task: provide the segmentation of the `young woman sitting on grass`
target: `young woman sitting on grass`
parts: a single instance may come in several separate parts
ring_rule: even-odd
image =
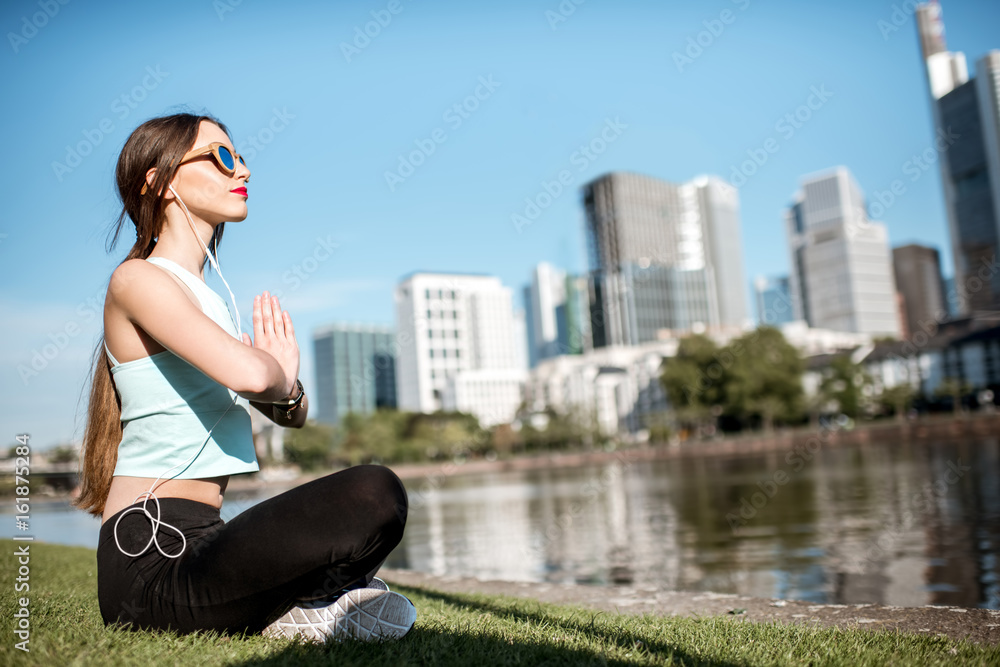
[[[260,633],[322,641],[348,637],[364,640],[401,637],[412,627],[417,613],[410,601],[373,576],[403,535],[408,500],[401,480],[385,466],[356,466],[312,481],[257,504],[227,522],[219,515],[229,475],[258,471],[251,428],[250,405],[280,426],[301,429],[309,407],[299,377],[299,352],[291,317],[267,291],[253,299],[253,341],[241,328],[234,296],[235,322],[227,302],[206,285],[203,274],[207,258],[221,275],[216,256],[226,222],[246,219],[250,171],[235,150],[226,126],[210,116],[178,114],[151,119],[132,131],[119,156],[115,178],[122,205],[112,249],[127,218],[135,225],[136,243],[110,277],[104,311],[104,333],[94,356],[78,507],[102,518],[97,559],[99,604],[105,624],[120,623],[134,629]]]

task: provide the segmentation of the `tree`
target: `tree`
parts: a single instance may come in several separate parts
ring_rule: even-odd
[[[662,366],[661,380],[678,422],[694,425],[699,433],[712,416],[711,407],[725,403],[725,388],[728,377],[727,367],[720,358],[720,349],[712,339],[702,334],[696,334],[680,339],[676,355],[665,359]]]
[[[407,441],[404,433],[413,414],[392,409],[379,409],[370,413],[348,412],[341,419],[343,434],[339,444],[340,449],[350,465],[372,462],[384,462],[419,459],[424,457],[424,451],[414,452],[414,443]]]
[[[814,429],[819,428],[820,424],[820,416],[827,407],[831,400],[820,388],[816,393],[804,397],[804,404],[806,412],[808,416],[810,426]]]
[[[724,350],[724,355],[732,360],[725,391],[726,407],[729,413],[743,419],[759,418],[764,432],[772,432],[774,420],[791,421],[800,418],[803,411],[802,375],[804,368],[804,363],[797,349],[787,342],[780,330],[763,324],[755,330],[732,341]]]
[[[78,461],[79,457],[79,452],[78,448],[70,445],[58,446],[52,449],[47,453],[47,457],[50,463],[56,464],[63,463],[74,463]]]
[[[300,429],[287,429],[284,435],[284,451],[286,460],[299,466],[304,471],[312,470],[328,465],[333,448],[335,429],[331,426],[309,421]]]
[[[883,388],[879,398],[884,410],[892,409],[895,413],[897,420],[901,421],[905,419],[906,412],[914,397],[914,392],[911,386],[907,383],[903,383],[892,387]]]
[[[956,417],[961,413],[962,407],[962,396],[972,390],[970,385],[962,379],[953,377],[946,377],[938,386],[935,390],[935,395],[939,397],[949,397],[952,399],[953,413]]]
[[[673,432],[670,426],[670,422],[668,418],[668,413],[664,412],[648,413],[643,421],[643,426],[649,430],[649,443],[657,443],[668,442]]]
[[[775,417],[784,415],[790,413],[784,402],[780,397],[773,395],[765,395],[750,401],[749,406],[753,412],[760,415],[762,428],[765,433],[770,434],[773,432],[773,425]]]
[[[481,428],[475,415],[459,412],[438,411],[432,414],[410,413],[402,432],[402,436],[409,441],[408,446],[423,452],[431,458],[451,458],[465,455],[483,448],[483,443],[487,442],[488,436]]]
[[[820,392],[837,403],[840,411],[853,419],[857,419],[863,410],[868,407],[867,401],[872,385],[872,378],[862,365],[853,362],[847,353],[832,360],[829,366],[825,370],[823,378],[820,384]]]
[[[514,450],[522,448],[524,443],[519,432],[515,430],[510,424],[498,424],[491,430],[491,441],[493,449],[501,456],[506,457],[512,454]]]

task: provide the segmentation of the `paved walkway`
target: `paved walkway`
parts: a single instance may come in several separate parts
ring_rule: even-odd
[[[549,603],[577,605],[595,609],[625,613],[653,613],[665,616],[707,616],[724,615],[729,618],[763,622],[776,621],[826,627],[858,629],[886,629],[918,634],[947,636],[954,639],[967,638],[976,643],[993,645],[1000,644],[1000,610],[973,609],[940,606],[902,607],[867,604],[841,605],[754,598],[732,594],[668,592],[625,586],[601,586],[490,581],[464,577],[439,577],[411,571],[384,568],[378,573],[387,583],[454,593],[479,593],[529,598]],[[738,614],[728,613],[740,609],[746,610]]]

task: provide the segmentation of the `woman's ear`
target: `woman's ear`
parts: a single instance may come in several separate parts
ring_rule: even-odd
[[[157,171],[155,167],[150,169],[146,173],[144,191],[146,193],[153,191],[153,184]],[[173,194],[169,188],[164,193],[164,199],[173,199]]]

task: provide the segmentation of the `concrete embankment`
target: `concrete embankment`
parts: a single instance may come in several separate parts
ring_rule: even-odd
[[[446,477],[454,474],[522,470],[553,467],[569,467],[618,461],[630,463],[690,456],[728,456],[772,452],[815,452],[820,449],[842,445],[889,443],[916,443],[950,441],[970,442],[983,438],[1000,436],[1000,412],[972,414],[961,418],[940,417],[909,421],[889,421],[866,424],[848,430],[843,428],[797,429],[757,435],[684,442],[673,446],[665,443],[602,451],[542,454],[493,460],[471,460],[460,463],[454,462],[392,465],[393,470],[403,479]]]
[[[416,587],[447,593],[504,595],[537,600],[548,603],[574,605],[607,612],[637,614],[650,613],[662,616],[720,616],[745,621],[793,623],[821,627],[897,631],[929,636],[943,635],[953,639],[965,638],[980,644],[997,645],[1000,641],[1000,610],[974,609],[938,606],[902,607],[871,604],[815,604],[811,602],[754,598],[740,595],[703,592],[675,592],[639,587],[488,581],[467,577],[437,576],[405,570],[383,568],[378,575],[391,585]]]

